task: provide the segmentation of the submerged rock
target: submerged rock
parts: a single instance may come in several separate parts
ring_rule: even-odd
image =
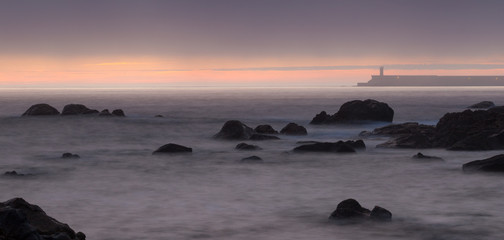
[[[374,207],[372,211],[368,209],[362,207],[359,202],[354,199],[346,199],[338,204],[336,210],[333,211],[329,217],[329,219],[338,220],[366,220],[370,219],[373,220],[386,221],[390,221],[392,217],[392,213],[384,208],[377,206]]]
[[[192,152],[192,148],[187,147],[180,145],[172,143],[170,143],[160,147],[152,153],[154,154],[158,154],[177,153],[188,153]]]
[[[40,103],[42,104],[37,104],[33,105],[22,114],[22,116],[42,116],[59,115],[60,113],[57,109],[49,105],[50,104]]]
[[[70,159],[72,158],[77,159],[81,157],[77,154],[73,154],[68,152],[64,153],[63,153],[61,157],[61,158]]]
[[[420,152],[419,152],[411,157],[414,159],[420,159],[437,160],[444,160],[440,157],[434,156],[431,156],[425,155]]]
[[[323,111],[315,116],[309,124],[331,124],[344,123],[351,124],[367,122],[371,121],[388,122],[392,122],[394,114],[394,110],[388,106],[388,104],[371,99],[363,100],[358,100],[350,101],[343,104],[338,111],[338,112],[333,115],[330,115]]]
[[[89,108],[82,104],[67,104],[69,105],[65,105],[62,111],[61,115],[72,115],[91,114],[97,114],[99,113],[98,110],[93,109],[89,109]]]
[[[491,101],[483,101],[469,106],[466,108],[479,109],[485,109],[493,107],[495,107],[495,104]]]
[[[487,159],[472,161],[462,165],[464,166],[462,167],[464,172],[473,172],[477,171],[490,172],[504,172],[504,154],[500,154]]]
[[[306,128],[302,126],[295,123],[288,123],[285,127],[281,129],[280,133],[282,134],[289,135],[307,135],[307,132]]]
[[[259,150],[263,149],[256,145],[253,145],[245,143],[238,143],[240,144],[236,145],[235,149],[240,150],[249,150],[247,151],[254,150]]]
[[[19,173],[14,170],[12,171],[6,171],[4,174],[4,175],[9,176],[25,176],[25,174],[23,174]]]
[[[256,132],[260,134],[278,134],[278,130],[277,132],[271,125],[259,125],[253,130]]]
[[[263,161],[262,158],[261,158],[257,156],[251,156],[249,157],[248,157],[241,159],[241,162],[251,162],[249,163],[261,162]]]
[[[254,130],[241,122],[237,120],[229,120],[231,121],[227,121],[218,133],[214,135],[215,138],[229,140],[248,140],[255,133]]]
[[[323,152],[346,153],[355,153],[356,151],[354,147],[362,148],[363,143],[360,139],[360,143],[359,141],[349,141],[345,142],[341,141],[335,142],[318,142],[299,146],[293,149],[294,152]],[[364,147],[365,149],[365,144]]]
[[[66,224],[60,222],[46,214],[39,206],[30,204],[21,198],[14,198],[0,204],[0,239],[41,240],[65,239],[76,240],[84,240],[86,236],[82,233],[77,233]]]
[[[257,141],[268,140],[279,140],[280,138],[276,136],[267,135],[263,134],[254,134],[248,139],[251,140]]]

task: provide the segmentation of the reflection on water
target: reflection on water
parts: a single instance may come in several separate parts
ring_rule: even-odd
[[[496,155],[501,152],[452,152],[438,149],[422,150],[424,154],[443,157],[445,162],[421,162],[410,159],[418,150],[394,150],[373,148],[387,138],[367,139],[367,151],[354,154],[294,154],[289,151],[301,140],[317,140],[332,141],[355,138],[360,131],[372,129],[380,124],[360,126],[311,126],[307,124],[315,114],[323,110],[333,113],[347,100],[371,98],[387,102],[396,111],[395,122],[420,121],[433,124],[446,112],[463,110],[468,105],[485,99],[504,105],[503,89],[468,88],[436,89],[389,88],[371,89],[338,88],[332,89],[220,90],[102,90],[97,92],[56,90],[37,92],[25,90],[3,90],[0,100],[0,134],[1,172],[13,170],[32,175],[23,178],[0,177],[3,200],[18,196],[39,205],[50,215],[85,233],[91,239],[430,239],[502,239],[504,219],[499,209],[503,209],[502,175],[462,174],[461,163]],[[253,127],[265,123],[279,129],[291,121],[307,126],[309,135],[300,137],[284,137],[278,141],[256,142],[263,150],[256,152],[241,152],[234,150],[235,141],[215,141],[212,137],[228,119],[238,119]],[[93,108],[123,108],[129,118],[83,118],[77,117],[17,118],[32,103],[47,102],[60,109],[67,103],[82,103]],[[327,218],[339,202],[351,197],[368,207],[379,205],[392,211],[394,222],[382,224],[372,223],[348,225],[330,223]],[[193,147],[194,153],[189,155],[161,156],[150,155],[157,147],[170,142]],[[239,159],[256,154],[265,160],[263,164],[240,164]],[[81,159],[59,159],[63,152],[78,153]],[[160,113],[166,118],[153,118]]]

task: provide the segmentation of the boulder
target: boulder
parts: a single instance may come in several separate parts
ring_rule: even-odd
[[[250,139],[253,134],[255,134],[254,130],[241,122],[237,120],[229,120],[231,121],[227,121],[218,133],[213,136],[218,139],[233,140],[246,140]]]
[[[294,152],[324,152],[345,153],[354,153],[356,152],[352,145],[342,141],[337,141],[339,142],[320,142],[309,144],[299,146],[293,149]]]
[[[263,149],[261,148],[260,147],[256,145],[252,145],[245,143],[238,143],[240,144],[236,145],[235,149],[240,150],[248,150],[246,151],[255,150],[259,150]]]
[[[486,159],[473,161],[463,164],[463,168],[462,166],[464,172],[473,172],[477,171],[490,172],[504,172],[504,154],[500,154]]]
[[[67,153],[63,153],[61,157],[61,158],[68,159],[76,159],[80,158],[80,156],[76,154],[71,154],[73,153],[65,152]]]
[[[491,101],[483,101],[469,106],[466,108],[479,109],[487,109],[493,107],[495,107],[495,104]]]
[[[411,157],[414,159],[418,159],[435,160],[443,160],[442,158],[435,156],[431,156],[425,155],[420,152],[419,152]]]
[[[99,113],[97,110],[91,109],[82,104],[67,104],[69,105],[65,105],[61,114],[62,115],[72,115],[91,114],[97,114]]]
[[[262,158],[261,158],[257,156],[251,156],[249,157],[248,157],[241,159],[241,162],[248,162],[250,163],[261,162],[263,161]]]
[[[302,126],[295,123],[290,123],[285,126],[285,127],[281,129],[280,133],[282,134],[289,135],[307,135],[307,131],[305,127]]]
[[[152,153],[155,154],[160,154],[179,153],[188,153],[192,152],[192,148],[187,147],[180,145],[172,143],[170,143],[160,147]]]
[[[278,130],[277,132],[271,125],[259,125],[253,130],[256,132],[260,134],[278,134]]]
[[[16,198],[0,203],[0,239],[15,239],[38,240],[60,239],[83,240],[83,238],[77,238],[77,236],[86,238],[84,234],[77,234],[66,224],[60,222],[46,214],[39,206],[30,204],[21,198]]]
[[[343,201],[338,204],[336,210],[333,211],[329,217],[329,219],[336,220],[368,220],[387,221],[391,221],[392,217],[392,213],[386,209],[378,206],[375,206],[372,211],[368,209],[362,207],[359,202],[354,199],[348,199]]]
[[[364,123],[373,121],[386,122],[392,122],[394,114],[394,110],[388,106],[388,104],[371,99],[363,100],[358,100],[350,101],[343,104],[338,111],[338,112],[333,115],[330,115],[323,111],[315,116],[309,124],[332,124],[343,123],[347,124]]]
[[[22,114],[22,116],[42,116],[59,115],[60,113],[57,109],[49,105],[50,104],[40,103],[42,104],[37,104],[33,105]]]
[[[112,111],[112,115],[114,116],[121,117],[125,117],[125,114],[123,110],[121,109],[116,109]]]

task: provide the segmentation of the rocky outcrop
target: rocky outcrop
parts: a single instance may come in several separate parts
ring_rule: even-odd
[[[295,123],[288,123],[285,127],[281,129],[280,133],[282,134],[289,135],[307,135],[307,132],[306,128],[302,126]]]
[[[39,240],[84,240],[86,236],[82,233],[77,233],[66,224],[60,222],[46,214],[39,206],[30,204],[21,198],[14,198],[0,204],[0,239]]]
[[[170,143],[160,147],[152,153],[155,154],[161,154],[180,153],[190,153],[192,152],[192,148],[187,147],[180,145],[172,143]]]
[[[77,159],[81,157],[77,154],[73,154],[68,152],[64,153],[63,153],[61,157],[61,158],[68,159]]]
[[[260,146],[248,144],[246,143],[240,143],[236,145],[235,149],[240,150],[250,151],[257,150],[261,150],[262,148],[258,147]]]
[[[278,134],[278,130],[277,132],[271,125],[259,125],[253,130],[256,132],[260,134]]]
[[[42,104],[37,104],[33,105],[22,114],[22,116],[44,116],[59,115],[60,113],[57,109],[49,105],[50,104],[40,103]]]
[[[335,124],[342,123],[349,124],[362,123],[374,121],[385,122],[392,122],[394,114],[394,110],[388,106],[388,104],[371,99],[363,100],[358,100],[350,101],[343,104],[340,108],[338,112],[333,115],[330,115],[323,111],[315,116],[309,124]]]
[[[495,104],[491,101],[483,101],[469,106],[466,108],[479,109],[487,109],[493,107],[495,107]]]
[[[489,172],[504,172],[504,154],[500,154],[487,159],[472,161],[463,165],[463,168],[462,166],[464,172],[474,172],[478,171]]]
[[[336,220],[367,220],[390,221],[392,218],[392,213],[382,207],[376,206],[371,211],[368,209],[362,207],[359,202],[354,199],[348,199],[343,201],[338,204],[336,210],[333,211],[329,217],[329,219]]]
[[[356,141],[350,141],[342,142],[344,141],[332,142],[318,142],[310,144],[301,145],[293,149],[294,152],[322,152],[345,153],[354,153],[357,151],[354,149],[365,148],[364,142],[361,139]]]
[[[99,113],[98,110],[93,109],[89,109],[89,108],[82,104],[67,104],[69,105],[65,105],[62,111],[61,115],[73,115],[92,114],[97,114]]]

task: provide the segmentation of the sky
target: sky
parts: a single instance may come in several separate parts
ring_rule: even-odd
[[[0,87],[160,87],[183,86],[328,86],[352,85],[369,80],[371,74],[378,74],[378,66],[385,66],[385,74],[492,75],[504,75],[504,0],[424,0],[420,1],[396,0],[268,0],[114,0],[91,0],[79,1],[57,0],[2,0],[0,4]]]

